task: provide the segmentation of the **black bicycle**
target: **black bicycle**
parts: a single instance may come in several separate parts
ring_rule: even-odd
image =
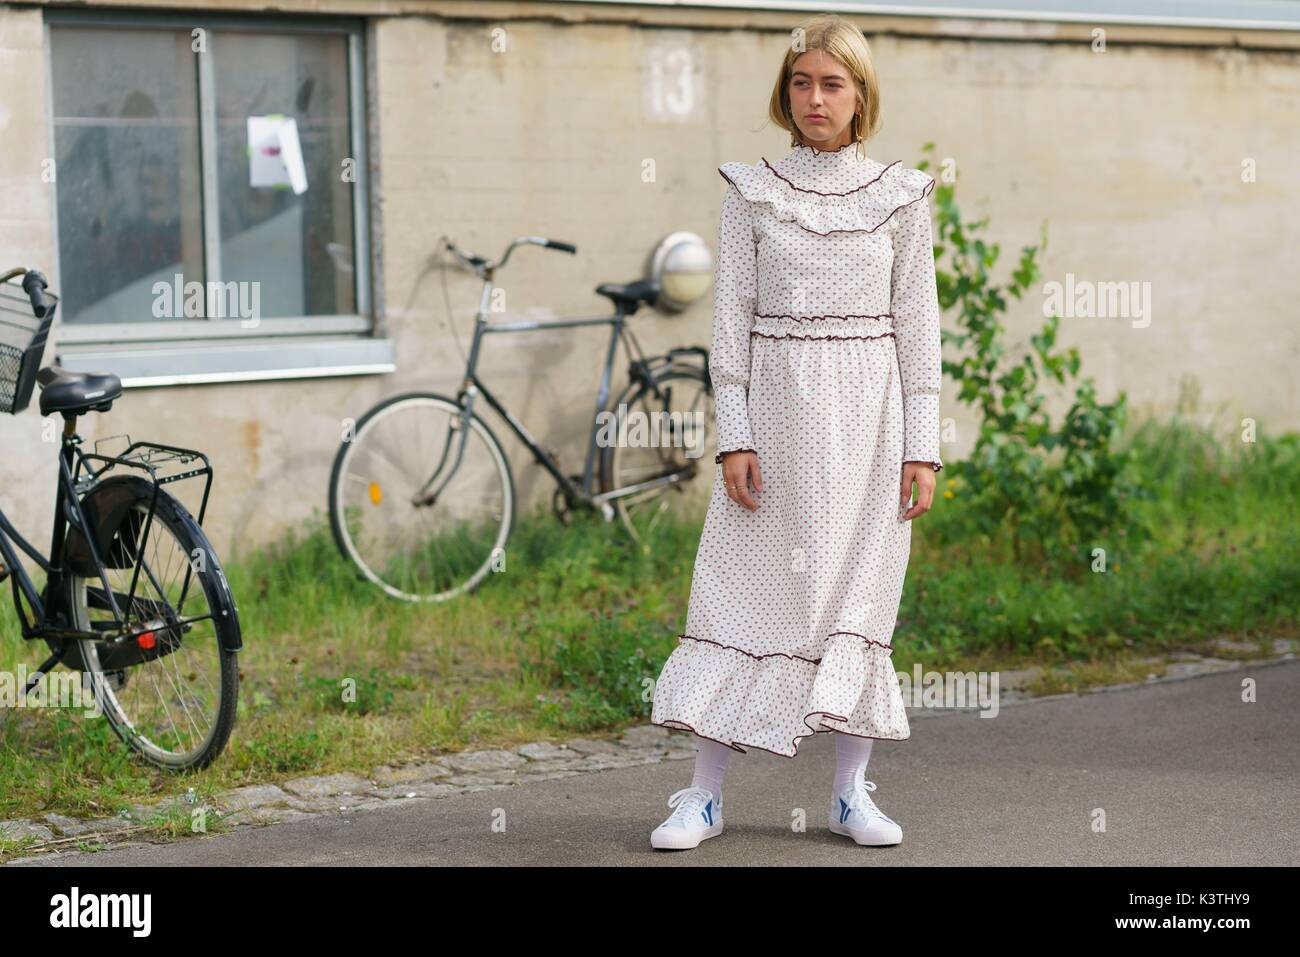
[[[500,441],[474,408],[480,393],[558,483],[551,505],[561,521],[568,522],[575,508],[597,509],[608,522],[618,517],[633,540],[644,541],[699,470],[700,457],[712,466],[713,396],[705,347],[680,348],[647,360],[624,320],[660,296],[655,280],[600,284],[595,291],[613,301],[614,315],[541,321],[488,322],[488,312],[495,276],[516,246],[528,244],[575,254],[575,245],[527,235],[514,239],[497,263],[463,251],[443,237],[455,260],[484,281],[461,389],[454,398],[430,392],[411,392],[387,398],[362,415],[336,454],[330,480],[329,509],[334,538],[343,555],[390,596],[409,601],[444,601],[474,589],[492,569],[501,569],[516,510],[515,484]],[[484,335],[600,324],[612,325],[582,474],[565,475],[554,451],[543,448],[477,377],[476,367]],[[607,408],[617,344],[629,342],[629,384]]]
[[[226,746],[235,719],[238,687],[237,653],[242,646],[237,607],[217,556],[201,527],[213,476],[209,460],[199,451],[116,436],[96,442],[94,452],[85,451],[74,427],[79,415],[108,411],[123,389],[116,374],[71,372],[57,367],[38,368],[57,303],[40,272],[19,268],[0,274],[0,411],[16,415],[28,406],[36,382],[41,384],[40,414],[63,417],[50,554],[48,559],[20,535],[0,510],[0,582],[9,577],[24,639],[45,641],[51,653],[22,689],[25,696],[58,664],[81,673],[84,689],[120,738],[153,765],[176,771],[208,766]],[[201,476],[205,481],[197,520],[163,485]],[[47,579],[39,592],[16,554],[15,544],[43,570]],[[100,445],[125,438],[125,448],[116,455],[100,454]]]

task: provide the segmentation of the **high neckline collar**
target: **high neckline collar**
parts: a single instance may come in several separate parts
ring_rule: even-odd
[[[859,159],[856,141],[852,141],[836,150],[821,150],[808,145],[798,145],[792,148],[784,159],[786,165],[803,169],[824,170],[854,169],[869,166],[875,162],[869,156]]]
[[[847,150],[853,151],[856,146],[856,141],[851,141],[843,146],[833,150],[821,150],[809,145],[801,144],[794,147],[795,152],[801,151],[810,155],[830,157],[829,156],[842,153]]]
[[[846,160],[858,160],[858,145],[857,140],[850,140],[837,150],[819,150],[814,146],[808,146],[801,144],[790,151],[790,155],[812,160],[816,163],[841,163]]]
[[[821,190],[835,190],[860,187],[864,181],[875,177],[885,165],[868,156],[859,160],[856,142],[851,142],[835,150],[821,150],[805,145],[796,146],[774,164],[767,164],[775,171],[786,176],[790,182],[799,185],[821,184]]]

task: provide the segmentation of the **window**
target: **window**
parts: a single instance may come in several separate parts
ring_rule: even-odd
[[[54,281],[61,296],[58,361],[69,368],[116,371],[127,385],[392,371],[391,342],[374,336],[371,322],[362,29],[356,22],[105,14],[46,10],[58,269]]]

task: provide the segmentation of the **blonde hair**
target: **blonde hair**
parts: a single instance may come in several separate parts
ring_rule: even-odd
[[[879,86],[867,41],[857,26],[850,21],[834,14],[819,14],[806,20],[797,27],[792,35],[804,38],[802,44],[791,43],[784,56],[769,104],[769,120],[791,133],[791,146],[805,145],[791,112],[788,92],[795,61],[806,52],[819,49],[838,60],[847,68],[858,94],[859,106],[850,124],[858,158],[865,158],[865,142],[876,134],[881,126]]]

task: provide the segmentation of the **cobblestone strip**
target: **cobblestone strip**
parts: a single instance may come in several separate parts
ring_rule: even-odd
[[[696,750],[690,734],[649,725],[631,728],[615,740],[576,738],[563,743],[531,742],[512,748],[451,753],[432,761],[374,768],[369,778],[351,773],[305,776],[274,784],[250,785],[222,792],[207,810],[207,822],[218,821],[235,828],[283,823],[323,815],[369,810],[407,801],[437,798],[604,770],[695,757]],[[160,809],[201,806],[177,797],[153,807],[137,805],[120,817],[80,820],[48,813],[42,821],[16,820],[0,821],[0,836],[12,839],[31,838],[36,842],[24,848],[28,855],[8,863],[38,862],[53,853],[83,853],[78,844],[93,844],[96,851],[133,845],[135,833],[147,829],[143,820]]]

